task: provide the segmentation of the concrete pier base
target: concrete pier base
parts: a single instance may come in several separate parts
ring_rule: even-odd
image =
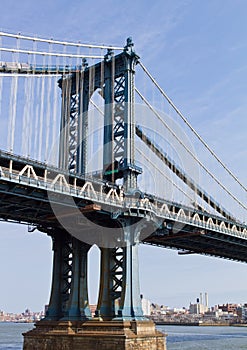
[[[140,350],[166,350],[166,336],[155,329],[155,324],[151,321],[109,321],[91,320],[86,322],[72,321],[41,321],[35,325],[34,329],[24,334],[24,350]]]

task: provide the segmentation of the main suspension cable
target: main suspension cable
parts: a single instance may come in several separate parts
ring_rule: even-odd
[[[29,40],[39,42],[47,43],[52,44],[63,45],[72,46],[89,48],[104,49],[109,49],[107,48],[114,50],[123,50],[123,47],[113,46],[109,45],[105,45],[87,44],[78,42],[76,43],[67,41],[63,41],[51,39],[47,39],[29,36],[28,35],[14,34],[4,32],[0,32],[0,36],[7,37],[16,38],[23,40]]]
[[[0,47],[0,51],[14,53],[29,54],[35,55],[60,57],[77,58],[86,58],[99,59],[103,59],[104,57],[105,56],[95,55],[86,55],[82,54],[80,55],[68,53],[66,54],[53,52],[37,51],[20,49],[6,48]]]
[[[187,146],[182,142],[171,128],[167,125],[159,114],[154,108],[147,100],[139,91],[136,87],[135,89],[136,91],[139,96],[145,103],[150,109],[158,118],[162,123],[183,147],[192,157],[214,180],[222,188],[242,207],[246,210],[247,210],[247,206],[245,205],[233,194],[217,179],[213,173],[209,171],[203,163],[195,156],[191,150],[189,150]]]
[[[153,77],[151,74],[143,64],[142,62],[139,62],[139,64],[143,70],[151,80],[153,83],[158,89],[163,96],[173,108],[176,112],[182,119],[184,122],[196,136],[199,140],[213,156],[221,165],[234,180],[247,192],[247,188],[243,185],[233,172],[227,167],[210,147],[202,138],[198,133],[192,126],[186,118],[182,113],[176,106],[164,91]]]

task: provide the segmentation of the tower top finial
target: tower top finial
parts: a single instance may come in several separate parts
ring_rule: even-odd
[[[88,59],[84,58],[82,60],[82,66],[83,68],[87,68],[88,66],[87,60]]]
[[[128,37],[126,41],[126,46],[134,46],[132,39],[132,37]]]
[[[124,51],[130,55],[134,53],[135,53],[134,48],[133,50],[134,44],[132,40],[132,37],[128,37],[126,41],[126,46],[124,47]]]
[[[106,55],[103,57],[105,57],[105,61],[108,62],[110,62],[113,56],[114,56],[114,52],[113,49],[109,48],[108,47]]]

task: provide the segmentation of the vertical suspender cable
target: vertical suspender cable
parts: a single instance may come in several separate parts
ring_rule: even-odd
[[[31,144],[32,134],[32,127],[33,123],[32,118],[33,88],[33,83],[32,85],[33,77],[30,73],[25,77],[24,86],[24,105],[22,123],[22,155],[30,157]],[[28,55],[28,63],[30,66],[30,58]]]
[[[58,130],[57,126],[59,125],[58,122],[57,118],[58,118],[57,114],[58,96],[58,87],[57,80],[58,79],[54,78],[53,83],[53,106],[52,115],[53,113],[52,120],[52,131],[51,150],[52,150],[49,158],[52,165],[56,165],[57,164],[56,159],[57,161],[58,153],[57,155],[58,150],[57,146],[59,142],[58,137]],[[59,66],[58,57],[56,57],[56,72],[58,73]]]
[[[45,89],[45,78],[42,74],[41,83],[41,87],[40,106],[40,115],[39,122],[40,120],[39,127],[39,147],[38,156],[38,160],[43,160],[44,154],[42,154],[43,144],[43,130],[44,124],[43,126],[44,115]],[[43,59],[43,66],[45,70],[45,61],[46,57],[44,54]]]
[[[48,72],[47,85],[48,83],[47,90],[47,98],[46,115],[46,119],[45,138],[45,153],[44,158],[46,162],[47,162],[49,155],[49,146],[50,132],[51,124],[50,126],[51,114],[51,74],[49,77],[49,68],[51,65],[51,56],[49,56],[48,59]],[[52,45],[53,44],[49,43],[49,54],[52,50]]]
[[[104,135],[103,137],[104,131],[104,118],[101,118],[100,121],[100,127],[98,133],[99,133],[98,142],[98,148],[97,152],[98,156],[97,160],[98,164],[97,168],[99,169],[103,169],[103,148],[102,150],[103,141]],[[105,80],[104,82],[105,76],[105,59],[101,60],[101,64],[100,83],[100,92],[103,99],[104,93],[104,88]],[[103,56],[104,56],[101,48],[102,57]]]
[[[74,153],[75,169],[75,173],[76,171],[76,161],[77,163],[76,157],[77,153],[78,137],[78,124],[79,112],[80,108],[79,106],[80,100],[79,102],[80,96],[80,73],[78,69],[76,69],[75,78],[75,92],[76,104],[77,112],[75,113],[75,117],[74,128],[75,128],[74,132],[75,144],[74,143],[75,149]],[[77,49],[77,53],[78,57],[76,60],[76,65],[77,67],[81,65],[81,63],[79,58],[80,54],[80,48],[78,45]]]
[[[8,150],[11,152],[15,151],[14,150],[14,145],[15,127],[16,119],[17,99],[17,92],[18,82],[18,78],[17,76],[13,76],[12,79],[10,96],[9,105],[9,111],[10,115],[9,116],[8,135]]]
[[[28,113],[28,105],[29,101],[28,90],[29,79],[26,77],[24,80],[24,104],[22,120],[22,155],[26,156],[27,154],[27,139],[28,135],[27,131],[28,125],[27,119]]]
[[[112,67],[111,74],[111,88],[112,96],[111,100],[112,105],[110,110],[111,110],[112,113],[111,118],[112,127],[111,128],[112,133],[111,138],[113,145],[111,148],[112,150],[111,160],[111,164],[112,168],[111,167],[112,173],[112,182],[114,182],[114,167],[115,155],[117,152],[117,148],[116,143],[114,137],[114,129],[115,125],[118,121],[119,120],[115,120],[116,114],[116,108],[118,108],[117,103],[115,100],[115,55],[113,52],[111,62],[112,64],[111,69]],[[123,120],[122,121],[124,124],[124,115],[122,115]],[[123,157],[124,159],[124,154]]]
[[[82,68],[80,78],[79,95],[79,99],[78,104],[79,102],[78,121],[77,144],[77,152],[76,167],[76,171],[81,172],[82,166],[82,144],[85,140],[82,140],[83,130],[82,132],[83,123],[83,119],[84,121],[86,111],[84,111],[84,100],[85,80],[84,82],[85,74],[85,70],[87,66],[87,62],[84,58],[82,61]]]
[[[35,75],[35,71],[34,68],[30,74],[30,80],[31,80],[30,84],[30,88],[31,92],[30,99],[29,118],[30,122],[30,132],[28,146],[28,156],[34,157],[33,156],[33,143],[35,132],[35,110],[34,108],[36,104],[35,103],[36,99],[35,98],[35,82],[36,80]],[[30,64],[33,63],[31,64],[35,65],[35,55],[32,55],[32,60],[30,60]]]
[[[75,140],[74,161],[75,168],[74,171],[76,172],[77,165],[77,161],[78,143],[78,131],[80,108],[80,85],[81,77],[81,73],[78,68],[76,71],[75,79],[76,83],[75,91],[76,105],[77,111],[75,115],[74,128],[75,128],[74,133]],[[77,49],[77,53],[78,57],[76,61],[76,65],[79,66],[81,66],[81,59],[79,59],[80,53],[80,46],[78,46]]]
[[[59,156],[62,161],[62,165],[60,164],[63,168],[66,168],[68,164],[68,151],[69,147],[68,138],[68,112],[69,108],[68,104],[68,100],[70,100],[68,96],[68,81],[65,79],[63,79],[62,86],[63,105],[61,129],[60,130],[60,143]],[[65,74],[66,58],[65,60],[66,50],[66,46],[64,43],[63,48],[63,55],[64,53],[63,61],[63,65],[64,71],[63,78],[66,76]],[[62,140],[62,145],[61,143]]]
[[[16,122],[17,102],[17,96],[18,80],[18,76],[16,75],[12,77],[11,89],[10,94],[10,101],[9,109],[10,117],[9,115],[8,135],[8,149],[11,153],[12,152],[14,151],[14,147],[15,127]],[[15,56],[14,52],[11,57],[16,58],[11,61],[18,63],[19,56],[16,52],[16,56]],[[20,43],[19,39],[15,39],[17,40],[17,49],[19,49]]]
[[[88,149],[87,152],[88,152],[86,169],[92,171],[92,163],[94,147],[95,135],[95,130],[93,130],[94,124],[93,120],[94,120],[95,115],[94,114],[94,109],[91,108],[89,111],[90,114],[90,118],[88,115],[88,133],[86,137],[87,139],[85,140],[88,145]],[[89,93],[90,91],[89,100],[93,95],[95,87],[95,68],[93,64],[90,64],[89,75]],[[90,47],[89,50],[89,56],[91,56],[92,49]],[[89,164],[90,161],[90,166]]]
[[[38,137],[38,104],[39,90],[39,86],[40,80],[38,76],[37,75],[37,79],[35,76],[35,80],[33,77],[33,101],[35,101],[37,102],[33,104],[33,116],[34,120],[33,121],[34,125],[33,136],[33,143],[32,147],[33,151],[33,154],[32,157],[37,158]],[[32,60],[33,68],[34,66],[32,73],[34,78],[35,74],[36,58],[36,57],[35,53],[33,56],[32,54],[33,62]],[[37,43],[34,39],[33,42],[33,51],[37,51]]]
[[[38,154],[39,132],[39,117],[40,119],[39,113],[40,103],[39,98],[40,100],[41,81],[41,77],[40,76],[36,76],[38,77],[35,80],[36,84],[35,85],[35,99],[37,102],[35,105],[35,114],[34,112],[35,117],[35,121],[34,140],[34,158],[38,158]]]
[[[27,113],[27,118],[26,116],[27,124],[27,156],[30,157],[31,147],[32,132],[33,124],[32,106],[33,100],[33,83],[32,85],[33,79],[33,77],[30,73],[27,78],[28,82],[28,94]],[[28,63],[30,66],[30,59],[28,59]]]

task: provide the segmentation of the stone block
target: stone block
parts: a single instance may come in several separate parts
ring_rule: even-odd
[[[51,321],[41,321],[35,325],[34,329],[24,334],[24,350],[166,350],[166,336],[155,329],[155,324],[151,321],[92,321],[83,322],[73,321]]]

